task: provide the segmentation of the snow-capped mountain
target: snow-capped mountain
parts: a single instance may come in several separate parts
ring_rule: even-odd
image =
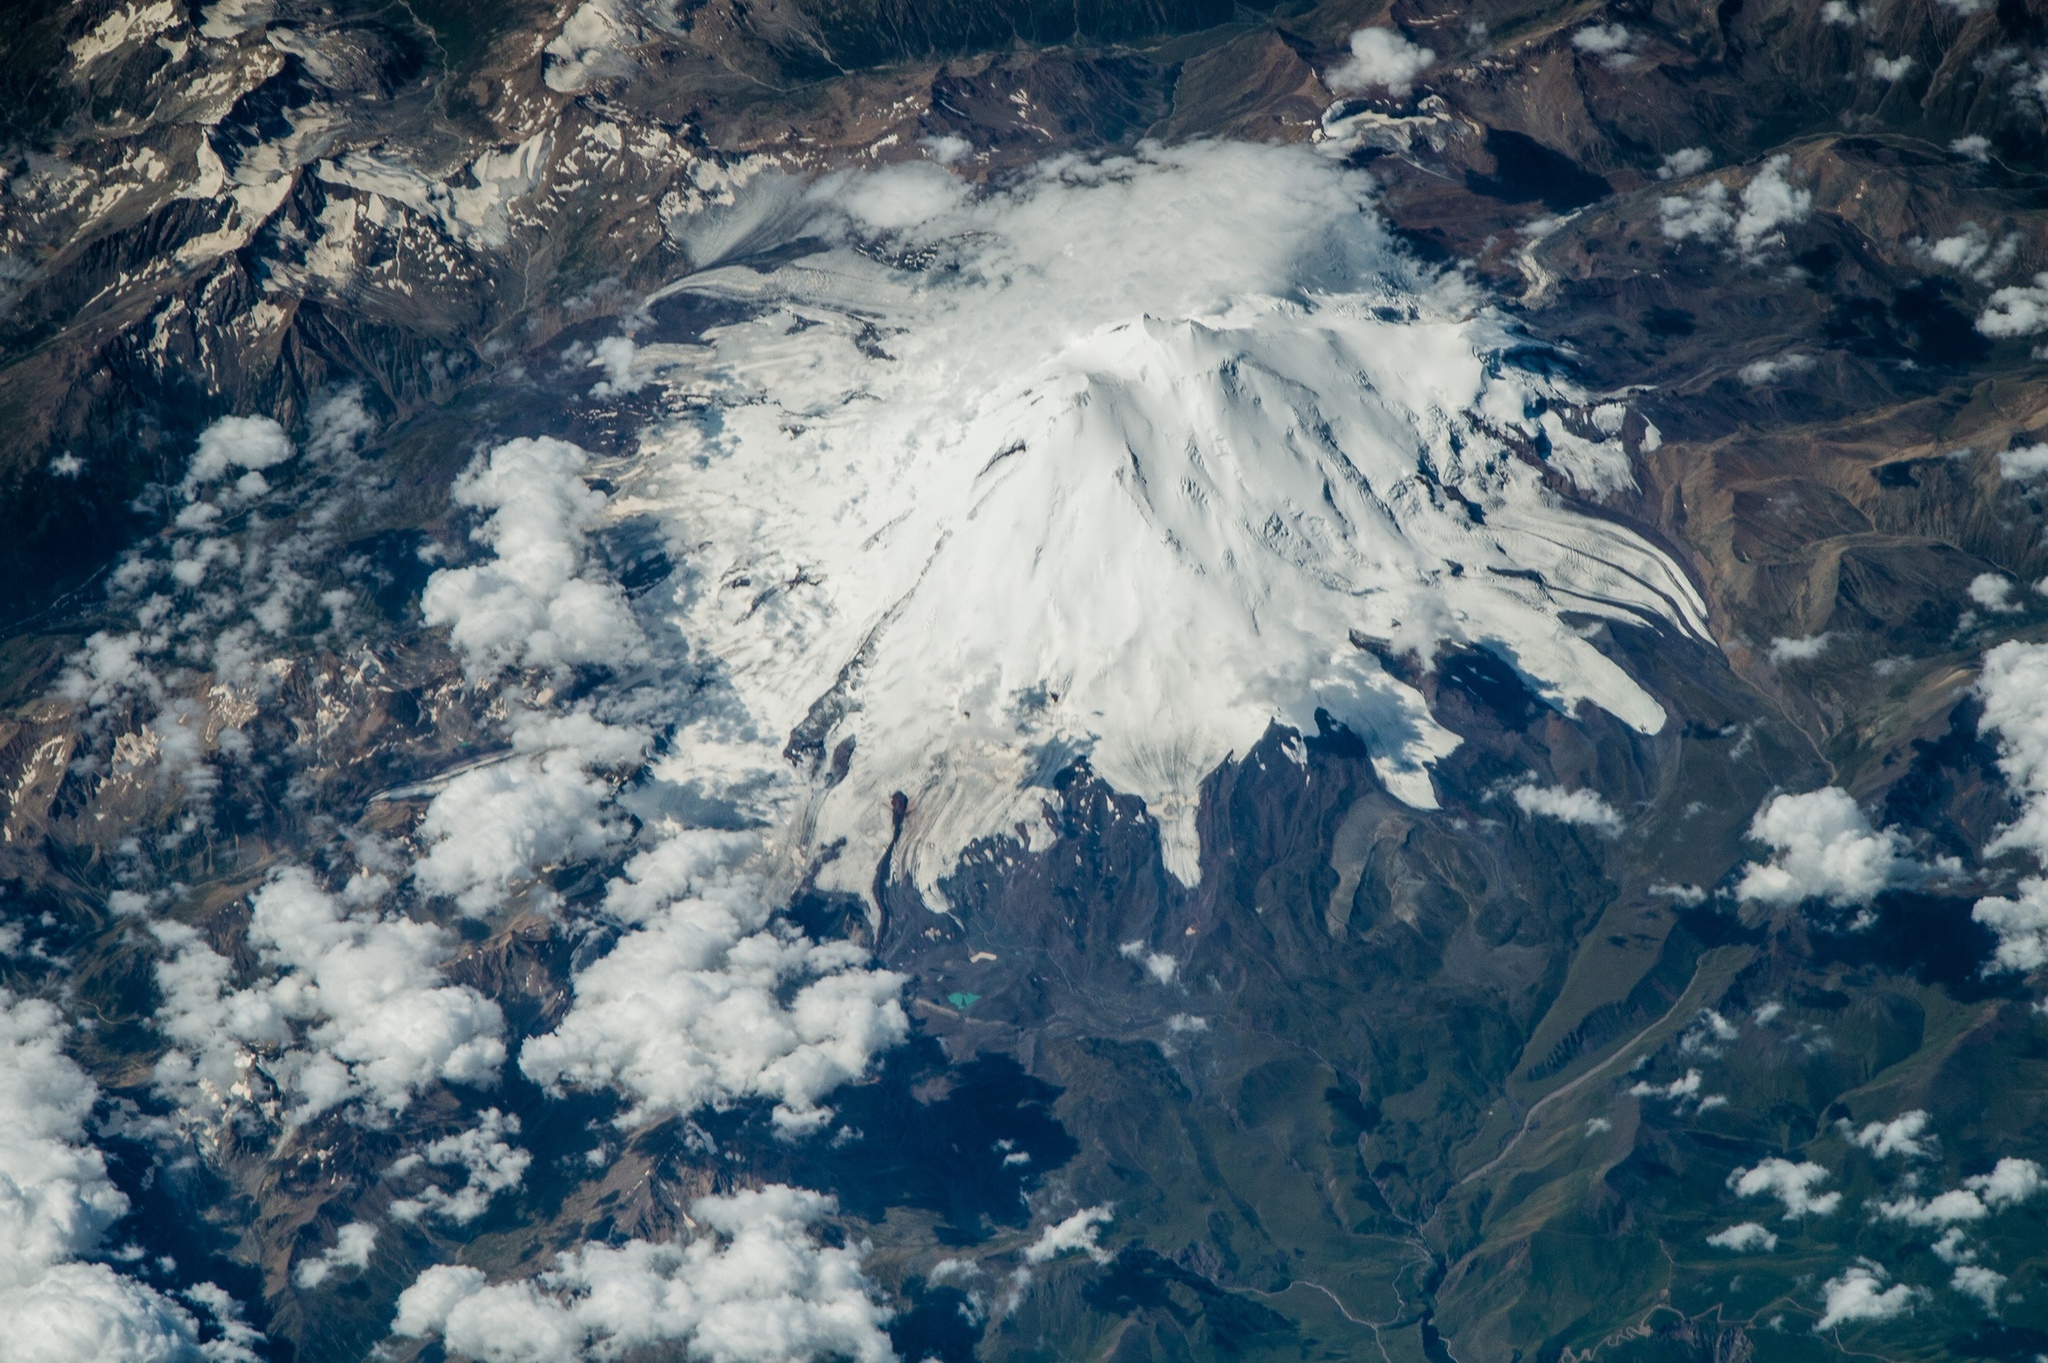
[[[820,883],[865,894],[885,851],[935,908],[961,849],[989,835],[1042,844],[1050,778],[1075,759],[1147,804],[1176,877],[1200,878],[1195,816],[1202,779],[1277,723],[1314,735],[1320,712],[1364,738],[1384,782],[1408,805],[1435,808],[1427,767],[1459,742],[1380,657],[1431,659],[1445,643],[1492,650],[1564,713],[1591,701],[1647,734],[1665,724],[1663,710],[1585,635],[1586,620],[1629,621],[1705,638],[1704,606],[1682,569],[1638,534],[1580,504],[1630,482],[1621,404],[1596,406],[1459,278],[1421,268],[1394,244],[1372,209],[1370,180],[1310,151],[1199,146],[1099,163],[1058,162],[1001,191],[977,192],[937,165],[837,178],[763,211],[746,247],[833,243],[772,270],[733,266],[692,274],[679,288],[746,306],[751,318],[709,331],[701,349],[654,346],[619,354],[623,382],[688,395],[690,411],[647,432],[618,513],[656,516],[680,563],[671,625],[713,659],[739,710],[700,721],[665,766],[681,781],[734,725],[814,778],[803,852],[833,849]]]

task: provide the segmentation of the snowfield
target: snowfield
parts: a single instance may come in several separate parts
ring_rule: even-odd
[[[1399,251],[1370,207],[1371,181],[1305,150],[1203,144],[1102,163],[1056,160],[1005,189],[978,192],[936,165],[911,165],[807,185],[764,180],[690,246],[708,267],[674,287],[745,304],[752,315],[689,346],[651,345],[606,357],[616,387],[662,384],[691,410],[642,433],[642,463],[613,510],[657,517],[680,564],[669,619],[695,656],[713,658],[731,707],[687,726],[662,774],[712,788],[793,761],[802,787],[788,820],[801,861],[836,847],[818,883],[865,895],[886,849],[934,908],[963,848],[992,834],[1042,846],[1051,777],[1075,758],[1147,804],[1176,878],[1198,880],[1198,783],[1276,721],[1313,734],[1320,709],[1363,736],[1388,787],[1411,806],[1435,806],[1428,767],[1459,742],[1374,653],[1432,655],[1447,642],[1492,649],[1561,710],[1589,700],[1646,733],[1664,725],[1659,705],[1563,618],[1570,612],[1706,635],[1702,603],[1681,569],[1645,540],[1558,494],[1560,476],[1594,497],[1632,484],[1617,405],[1595,409],[1458,276],[1433,274]],[[820,248],[766,271],[715,261],[809,237]],[[899,837],[891,797],[907,796]]]

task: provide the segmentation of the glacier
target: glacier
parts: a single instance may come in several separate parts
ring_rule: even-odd
[[[824,889],[869,895],[883,858],[937,910],[962,850],[988,836],[1044,847],[1053,776],[1074,761],[1145,803],[1170,873],[1187,886],[1201,877],[1196,815],[1202,779],[1277,723],[1313,734],[1322,711],[1362,737],[1388,790],[1413,807],[1436,807],[1429,767],[1460,742],[1381,660],[1460,644],[1491,650],[1562,712],[1589,701],[1646,734],[1664,726],[1662,707],[1586,637],[1588,620],[1646,624],[1706,640],[1704,602],[1677,562],[1588,501],[1632,486],[1620,405],[1593,399],[1461,274],[1430,269],[1401,248],[1374,210],[1371,178],[1310,149],[1202,143],[1103,160],[1058,158],[1001,185],[976,186],[940,165],[913,163],[810,182],[760,175],[686,244],[699,268],[651,299],[604,361],[611,391],[655,390],[665,399],[612,499],[611,514],[658,523],[679,571],[661,608],[670,644],[707,667],[731,704],[689,718],[656,771],[671,782],[772,796],[790,865]],[[684,291],[740,311],[693,343],[635,343],[661,300]]]

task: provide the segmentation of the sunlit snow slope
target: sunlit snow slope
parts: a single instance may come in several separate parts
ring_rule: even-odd
[[[815,184],[763,183],[693,244],[701,260],[817,236],[821,249],[767,272],[736,265],[696,273],[682,287],[757,304],[751,319],[710,332],[703,347],[645,346],[615,376],[692,395],[693,415],[647,433],[645,473],[625,505],[658,514],[690,575],[676,580],[675,623],[729,680],[745,721],[695,727],[671,764],[676,775],[717,767],[739,746],[772,743],[813,778],[800,843],[813,851],[845,841],[820,883],[864,893],[893,835],[892,793],[908,796],[894,868],[942,906],[937,884],[970,841],[995,833],[1042,841],[1049,778],[1076,757],[1149,806],[1176,877],[1198,878],[1194,808],[1200,779],[1276,721],[1313,733],[1319,707],[1363,736],[1388,787],[1411,805],[1435,805],[1427,766],[1458,743],[1362,644],[1430,657],[1446,641],[1492,648],[1562,708],[1590,700],[1646,733],[1663,726],[1661,707],[1563,620],[1568,611],[1704,632],[1701,601],[1676,565],[1629,530],[1577,510],[1544,483],[1546,466],[1596,495],[1629,482],[1618,406],[1586,410],[1582,393],[1515,361],[1524,344],[1455,277],[1437,278],[1400,254],[1368,206],[1369,180],[1305,151],[1207,144],[1102,164],[1056,161],[1003,191],[977,192],[933,164]]]

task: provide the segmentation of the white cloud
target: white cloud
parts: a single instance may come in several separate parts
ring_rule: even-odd
[[[1874,52],[1870,54],[1868,68],[1873,78],[1889,83],[1894,83],[1910,74],[1916,63],[1910,55],[1903,55],[1893,58],[1886,58],[1882,54]]]
[[[1967,589],[1970,599],[1984,609],[2002,614],[2020,610],[2022,606],[2012,600],[2013,583],[2000,573],[1988,572],[1974,577]]]
[[[637,348],[631,338],[622,335],[603,339],[596,344],[591,365],[605,370],[606,378],[592,387],[592,395],[598,397],[614,396],[636,392],[648,382],[645,376],[635,377],[634,364]]]
[[[1725,183],[1715,180],[1701,185],[1684,195],[1665,196],[1659,199],[1660,230],[1666,238],[1676,241],[1695,239],[1712,242],[1724,239],[1733,229],[1735,219],[1728,207],[1730,196]]]
[[[1999,1294],[2007,1280],[2006,1276],[1982,1265],[1964,1264],[1956,1267],[1953,1271],[1950,1283],[1952,1289],[1977,1301],[1986,1312],[1996,1314]]]
[[[1935,1138],[1930,1128],[1931,1120],[1927,1111],[1915,1109],[1886,1122],[1870,1122],[1850,1137],[1852,1143],[1880,1158],[1896,1154],[1911,1159],[1929,1157]]]
[[[565,23],[563,30],[545,46],[544,79],[549,88],[562,93],[578,93],[603,78],[630,74],[633,68],[626,52],[643,39],[640,30],[619,0],[585,0]]]
[[[1986,336],[2000,339],[2032,335],[2048,328],[2048,273],[2038,273],[2031,285],[2006,286],[1993,292],[1975,322],[1976,329]]]
[[[1653,699],[1557,616],[1627,601],[1683,632],[1694,628],[1693,590],[1661,555],[1547,495],[1538,500],[1493,422],[1549,436],[1562,469],[1627,471],[1619,437],[1594,441],[1537,412],[1531,373],[1493,350],[1501,320],[1451,277],[1427,274],[1392,250],[1363,179],[1311,151],[1206,142],[1098,162],[1060,159],[992,189],[927,187],[945,172],[928,162],[817,184],[801,227],[850,241],[767,274],[705,271],[683,283],[709,296],[741,287],[760,317],[718,329],[687,377],[704,415],[645,435],[644,508],[695,568],[668,591],[693,656],[715,659],[766,770],[787,771],[783,740],[802,727],[818,766],[851,738],[846,775],[816,795],[806,851],[844,844],[819,870],[819,888],[868,896],[881,858],[938,908],[960,852],[977,840],[1045,826],[1047,760],[1083,754],[1106,783],[1145,800],[1169,872],[1186,885],[1200,878],[1200,782],[1277,721],[1312,734],[1320,708],[1360,735],[1397,798],[1433,807],[1430,765],[1460,741],[1349,632],[1431,657],[1444,642],[1499,642],[1560,712],[1588,699],[1647,732],[1665,722]],[[693,780],[712,733],[682,732],[673,769]],[[1419,496],[1418,458],[1473,501]],[[912,273],[885,262],[908,254],[944,263]],[[880,198],[894,227],[876,228],[864,205]],[[1599,552],[1561,551],[1591,535]]]
[[[1114,1221],[1113,1208],[1106,1204],[1079,1210],[1058,1223],[1046,1227],[1036,1241],[1024,1249],[1024,1258],[1027,1264],[1042,1264],[1069,1252],[1083,1252],[1099,1264],[1107,1264],[1113,1257],[1098,1244],[1101,1227]]]
[[[301,1260],[294,1269],[293,1282],[302,1289],[314,1289],[325,1283],[337,1269],[361,1269],[366,1267],[377,1240],[378,1230],[374,1223],[355,1222],[341,1228],[337,1233],[335,1243],[317,1255]]]
[[[1557,819],[1565,823],[1593,828],[1611,835],[1619,834],[1625,825],[1622,816],[1597,793],[1589,788],[1567,789],[1561,786],[1546,786],[1523,784],[1515,787],[1511,795],[1516,805],[1530,815]]]
[[[1865,15],[1844,0],[1826,0],[1820,11],[1821,19],[1827,24],[1844,27],[1852,27],[1865,20]]]
[[[637,729],[607,724],[580,710],[554,716],[517,711],[510,722],[515,757],[456,775],[435,798],[420,822],[418,836],[429,848],[414,869],[415,880],[428,891],[453,898],[466,915],[483,916],[500,906],[515,887],[554,865],[595,856],[624,836],[627,830],[608,810],[611,786],[590,771],[638,766],[648,736]]]
[[[2012,481],[2034,478],[2048,472],[2048,444],[2037,443],[2032,445],[2007,450],[1999,453],[1998,458],[2002,479]]]
[[[1627,1091],[1632,1096],[1640,1098],[1659,1098],[1671,1101],[1679,1110],[1696,1103],[1698,1111],[1703,1112],[1728,1105],[1724,1095],[1702,1094],[1703,1077],[1698,1069],[1688,1069],[1685,1075],[1664,1085],[1657,1085],[1644,1081],[1631,1086]]]
[[[1771,1157],[1750,1168],[1738,1168],[1728,1176],[1727,1185],[1740,1197],[1775,1196],[1785,1208],[1785,1219],[1790,1220],[1809,1215],[1825,1216],[1833,1213],[1841,1203],[1842,1193],[1834,1192],[1816,1195],[1812,1190],[1831,1176],[1826,1168],[1811,1161],[1795,1164],[1782,1158]]]
[[[1900,1284],[1885,1287],[1888,1277],[1883,1267],[1865,1259],[1823,1284],[1824,1311],[1814,1328],[1823,1331],[1845,1324],[1886,1321],[1907,1313],[1926,1295],[1923,1290]]]
[[[1964,1179],[1964,1186],[1979,1193],[1991,1209],[2000,1210],[2017,1205],[2034,1197],[2044,1187],[2041,1167],[2031,1159],[2008,1157],[2000,1159],[1991,1173]]]
[[[1401,98],[1411,93],[1415,79],[1435,61],[1437,55],[1432,49],[1420,47],[1395,30],[1387,28],[1366,28],[1354,32],[1350,40],[1351,57],[1325,73],[1325,81],[1331,91],[1338,94],[1355,93],[1374,88],[1384,88],[1392,97]]]
[[[2021,238],[2018,233],[2009,233],[1994,245],[1988,232],[1973,221],[1965,221],[1956,233],[1929,244],[1916,239],[1913,245],[1931,263],[1967,276],[1981,284],[1989,284],[2016,260]]]
[[[195,453],[188,467],[184,485],[188,496],[195,495],[201,485],[218,480],[234,469],[254,471],[272,467],[290,458],[293,452],[292,444],[280,424],[269,417],[221,417],[201,433]]]
[[[1168,954],[1148,952],[1142,939],[1121,943],[1118,954],[1127,960],[1139,963],[1154,980],[1161,984],[1171,983],[1177,972],[1179,964],[1177,959]]]
[[[1990,144],[1989,139],[1981,135],[1972,134],[1952,140],[1949,145],[1949,150],[1954,154],[1979,163],[1987,162],[1989,158]]]
[[[1954,1189],[1939,1194],[1932,1198],[1924,1198],[1914,1195],[1873,1204],[1876,1215],[1882,1219],[1923,1227],[1947,1226],[1980,1220],[1989,1214],[1987,1207],[1977,1193],[1967,1189]]]
[[[348,385],[332,392],[315,405],[308,414],[308,435],[305,449],[309,456],[329,460],[344,457],[353,452],[376,428],[377,422],[364,406],[362,389],[357,385]]]
[[[168,921],[153,926],[169,954],[156,968],[163,1001],[156,1023],[173,1045],[156,1066],[156,1084],[188,1107],[216,1109],[247,1101],[290,1121],[302,1121],[341,1103],[367,1099],[383,1110],[402,1111],[421,1088],[441,1080],[479,1086],[495,1083],[505,1055],[499,1006],[468,986],[450,986],[435,968],[455,950],[455,940],[437,926],[367,908],[351,911],[348,901],[323,891],[303,868],[285,868],[255,894],[248,936],[265,968],[279,972],[276,978],[236,989],[232,966],[187,925]],[[373,906],[383,884],[366,875],[352,887],[356,901]]]
[[[391,1204],[390,1215],[411,1222],[430,1212],[457,1224],[466,1224],[481,1216],[496,1195],[519,1186],[531,1161],[530,1153],[505,1139],[518,1134],[521,1126],[518,1117],[493,1108],[480,1112],[478,1125],[426,1144],[418,1153],[399,1159],[388,1172],[388,1177],[405,1178],[424,1165],[460,1166],[467,1176],[464,1185],[453,1193],[434,1185]]]
[[[755,1097],[774,1098],[776,1125],[793,1134],[815,1129],[831,1116],[819,1101],[840,1084],[862,1077],[875,1056],[903,1041],[909,1026],[898,1000],[902,976],[866,967],[867,953],[848,942],[814,943],[784,922],[772,920],[764,883],[745,864],[759,849],[751,835],[683,831],[633,858],[609,888],[605,907],[632,927],[607,954],[574,975],[575,1004],[553,1033],[528,1040],[521,1053],[521,1070],[543,1086],[616,1086],[639,1100],[624,1122]]]
[[[1589,1139],[1612,1130],[1614,1125],[1611,1120],[1601,1117],[1595,1117],[1587,1120],[1584,1126],[1584,1137]]]
[[[1776,241],[1782,227],[1802,221],[1811,213],[1812,193],[1793,186],[1785,176],[1791,159],[1783,154],[1768,158],[1741,191],[1739,211],[1731,206],[1729,190],[1721,180],[1710,181],[1681,196],[1668,196],[1658,200],[1662,234],[1672,240],[1700,239],[1709,243],[1728,241],[1737,254],[1753,263],[1761,259],[1764,249]]]
[[[1774,637],[1767,648],[1767,655],[1773,664],[1781,666],[1789,662],[1809,661],[1821,655],[1833,643],[1833,634],[1827,632],[1797,637]]]
[[[1587,54],[1600,57],[1604,65],[1612,70],[1623,70],[1634,65],[1638,59],[1632,50],[1639,42],[1639,37],[1619,23],[1589,25],[1576,31],[1571,40],[1574,47]]]
[[[624,664],[640,656],[645,641],[617,584],[601,573],[588,574],[588,534],[602,522],[607,498],[581,481],[589,455],[574,444],[546,437],[518,439],[499,445],[470,466],[450,490],[457,504],[491,511],[471,537],[495,551],[485,563],[433,573],[421,597],[427,624],[447,627],[472,679],[482,679],[514,666],[559,669],[581,663]]]
[[[1687,147],[1678,150],[1663,157],[1657,172],[1658,178],[1664,180],[1689,178],[1709,168],[1713,161],[1712,153],[1706,147]]]
[[[1983,729],[1998,736],[2000,768],[2020,806],[2020,815],[1985,846],[1987,856],[2015,849],[2031,854],[2038,865],[2048,867],[2048,646],[2008,641],[1986,653],[1978,689],[1985,706]],[[2032,970],[2048,963],[2048,879],[2036,874],[2021,881],[2013,897],[1985,897],[1976,903],[1972,916],[1996,932],[2000,941],[1988,970]]]
[[[1716,1059],[1721,1053],[1718,1046],[1736,1040],[1740,1029],[1716,1010],[1704,1009],[1694,1024],[1679,1038],[1679,1051],[1686,1055],[1703,1055]]]
[[[1593,24],[1577,30],[1571,38],[1572,45],[1580,50],[1597,55],[1607,55],[1627,50],[1636,39],[1623,25],[1616,23],[1607,25]]]
[[[1739,1253],[1769,1252],[1775,1250],[1779,1237],[1756,1222],[1743,1222],[1707,1237],[1709,1245]]]
[[[81,476],[85,468],[85,462],[68,450],[52,458],[47,465],[48,473],[54,477],[64,479],[75,479]]]
[[[2031,1199],[2042,1189],[2044,1181],[2039,1164],[2029,1159],[2009,1157],[2001,1159],[1990,1173],[1964,1178],[1962,1187],[1943,1192],[1930,1199],[1914,1195],[1874,1204],[1874,1211],[1880,1218],[1922,1227],[1939,1226],[1951,1227],[1984,1219],[1995,1212],[2008,1209]],[[1975,1257],[1965,1253],[1958,1256],[1967,1259]]]
[[[442,1265],[427,1270],[399,1299],[393,1332],[411,1338],[440,1337],[449,1353],[492,1363],[570,1363],[672,1344],[702,1363],[798,1363],[828,1359],[865,1363],[895,1363],[884,1325],[889,1315],[860,1266],[862,1248],[822,1246],[815,1229],[836,1208],[830,1197],[772,1184],[766,1188],[698,1199],[689,1207],[691,1218],[709,1231],[685,1244],[630,1241],[616,1248],[592,1243],[559,1257],[555,1268],[531,1280],[489,1285],[481,1270]]]
[[[1750,836],[1773,849],[1769,862],[1748,869],[1736,887],[1741,899],[1792,905],[1817,896],[1837,907],[1865,903],[1889,887],[1919,884],[1956,873],[1961,867],[1950,857],[1929,866],[1913,859],[1909,842],[1894,830],[1877,831],[1847,792],[1832,786],[1808,793],[1778,795],[1758,811],[1749,830]]]
[[[1784,226],[1805,220],[1811,210],[1812,196],[1809,191],[1795,188],[1784,176],[1791,160],[1786,154],[1769,157],[1741,194],[1742,211],[1735,221],[1733,235],[1736,248],[1746,256],[1753,256]]]
[[[86,1141],[85,1122],[99,1094],[95,1085],[60,1048],[66,1028],[53,1006],[0,991],[0,1189],[0,1321],[6,1324],[0,1352],[28,1363],[254,1363],[238,1334],[201,1347],[194,1315],[169,1297],[102,1264],[78,1261],[99,1249],[106,1230],[129,1211],[127,1199],[109,1179],[103,1156]],[[208,1283],[199,1301],[218,1306],[213,1314],[231,1310],[225,1295]]]
[[[1770,383],[1781,377],[1810,371],[1815,363],[1812,357],[1799,352],[1788,352],[1775,357],[1756,360],[1738,369],[1738,378],[1747,385],[1758,386]]]

